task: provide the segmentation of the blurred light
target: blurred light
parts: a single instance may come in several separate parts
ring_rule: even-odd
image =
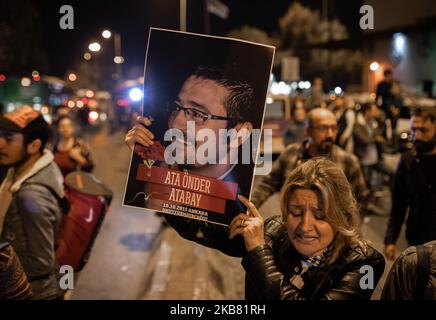
[[[310,81],[305,81],[305,89],[310,89],[311,88],[311,84]]]
[[[34,77],[39,76],[39,72],[37,71],[33,71],[32,73],[32,77]]]
[[[76,103],[76,105],[78,108],[82,108],[84,105],[84,103],[80,100],[79,99]]]
[[[67,104],[68,107],[70,108],[74,108],[75,104],[74,101],[70,100],[69,100]]]
[[[298,82],[298,88],[300,89],[304,89],[305,84],[303,83],[305,82],[302,81]]]
[[[96,121],[99,117],[99,116],[98,112],[94,111],[91,111],[89,114],[89,118],[90,122]]]
[[[111,36],[112,35],[110,31],[108,30],[104,30],[102,33],[102,35],[105,39],[109,39]]]
[[[298,88],[298,83],[295,81],[291,83],[291,87],[294,91],[295,90]]]
[[[376,99],[376,93],[371,93],[370,96],[371,99],[374,100]]]
[[[41,109],[41,113],[44,114],[48,114],[49,112],[49,110],[47,106],[43,106]]]
[[[68,77],[69,81],[73,82],[77,80],[77,75],[73,73],[70,73]]]
[[[6,80],[6,76],[4,74],[0,74],[0,82],[2,82]]]
[[[92,98],[94,96],[94,92],[91,90],[87,90],[85,94],[87,96],[85,97]]]
[[[114,56],[114,62],[117,64],[122,64],[124,62],[124,58],[120,56],[116,56],[115,58]]]
[[[40,111],[42,106],[40,103],[35,103],[34,105],[33,103],[33,108],[38,111]]]
[[[97,104],[96,100],[92,99],[91,98],[88,102],[88,106],[92,108],[96,107],[97,105]]]
[[[14,103],[8,103],[6,107],[6,111],[7,113],[10,112],[14,111],[15,109],[16,108]]]
[[[40,103],[41,102],[41,98],[37,96],[33,97],[32,101],[35,103]]]
[[[92,56],[90,53],[86,52],[83,56],[84,59],[88,61],[91,60]]]
[[[398,54],[403,54],[405,50],[405,42],[406,40],[404,34],[400,33],[396,33],[393,35],[394,39],[394,48]]]
[[[272,104],[274,101],[271,97],[267,97],[266,102],[268,104]]]
[[[93,43],[91,43],[88,47],[90,51],[95,52],[96,52],[100,51],[101,47],[99,43],[95,42]]]
[[[404,133],[401,133],[400,137],[402,138],[400,139],[407,139],[408,138],[408,134],[406,132],[402,132]]]
[[[380,66],[378,65],[380,64],[376,62],[372,62],[370,65],[370,70],[372,71],[376,71],[378,70]]]
[[[25,77],[24,76],[21,80],[21,85],[24,87],[26,87],[30,86],[31,82],[31,80],[29,78]]]
[[[36,76],[35,77],[34,75],[33,80],[38,82],[39,80],[40,82],[40,76],[38,75]]]
[[[82,98],[81,101],[85,104],[89,103],[88,102],[88,99],[86,98]]]
[[[334,91],[336,95],[340,95],[342,92],[341,86],[340,88],[339,86],[335,88]]]
[[[131,100],[136,102],[141,100],[142,96],[142,92],[141,89],[137,88],[132,88],[129,92],[129,97]]]
[[[118,99],[117,103],[120,107],[124,107],[128,105],[129,101],[126,99]]]
[[[102,113],[100,114],[100,118],[102,121],[106,121],[107,119],[107,114],[106,113]]]

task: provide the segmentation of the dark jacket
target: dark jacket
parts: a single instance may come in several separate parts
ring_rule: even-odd
[[[209,247],[217,249],[228,255],[239,257],[243,257],[242,264],[246,272],[245,296],[247,300],[260,299],[278,300],[283,299],[293,300],[316,299],[331,299],[335,300],[358,299],[370,299],[374,289],[383,273],[385,264],[383,256],[372,247],[368,247],[366,252],[357,247],[344,249],[337,260],[328,266],[317,268],[312,268],[303,274],[304,286],[300,290],[289,281],[295,274],[301,272],[301,257],[291,245],[286,229],[279,216],[271,217],[265,221],[265,244],[247,252],[242,237],[237,237],[229,241],[227,228],[202,222],[166,215],[167,222],[183,237]],[[364,273],[360,272],[362,266],[372,266],[374,273],[374,281],[372,289],[363,289],[359,286]]]
[[[416,245],[425,243],[436,239],[436,185],[435,181],[431,181],[431,177],[434,176],[434,172],[426,172],[422,166],[423,161],[433,159],[434,165],[430,170],[436,169],[436,156],[426,157],[418,157],[415,151],[411,150],[403,154],[398,165],[394,180],[392,203],[392,207],[385,238],[385,244],[395,244],[397,240],[406,216],[407,210],[410,208],[406,224],[406,239],[410,245]]]
[[[385,300],[412,300],[416,299],[420,293],[420,297],[427,300],[436,300],[436,240],[423,245],[424,250],[428,252],[426,258],[429,258],[429,270],[427,270],[428,276],[425,280],[426,286],[422,293],[417,292],[417,275],[420,271],[418,265],[417,250],[415,246],[409,247],[398,257],[393,266],[386,281],[381,298]]]

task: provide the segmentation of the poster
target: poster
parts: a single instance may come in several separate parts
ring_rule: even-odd
[[[147,129],[155,135],[151,146],[136,145],[133,151],[122,205],[142,208],[222,225],[228,225],[236,214],[247,211],[237,197],[238,193],[249,198],[252,187],[256,158],[260,139],[268,85],[274,54],[274,47],[233,39],[161,29],[150,28],[145,64],[143,96],[143,114],[147,119]]]

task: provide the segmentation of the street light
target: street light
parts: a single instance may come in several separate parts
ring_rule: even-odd
[[[102,35],[105,39],[109,39],[111,36],[112,35],[110,31],[108,30],[104,30],[102,33]]]
[[[376,71],[378,70],[380,66],[379,67],[379,63],[378,63],[374,61],[374,63],[373,61],[370,65],[370,70],[375,72]]]
[[[21,84],[23,87],[27,87],[31,85],[31,80],[29,78],[25,77],[24,76],[21,80]]]
[[[70,73],[68,77],[69,81],[73,82],[77,80],[77,78],[76,74],[72,73]]]
[[[114,63],[118,64],[122,64],[124,62],[124,58],[120,56],[116,56],[115,58],[114,56]]]
[[[95,52],[96,52],[100,51],[101,47],[99,43],[95,42],[93,43],[91,43],[88,47],[90,51]]]

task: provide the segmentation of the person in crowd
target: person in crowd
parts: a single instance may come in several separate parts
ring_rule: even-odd
[[[290,144],[303,141],[306,137],[305,123],[306,117],[306,109],[303,107],[295,107],[293,111],[293,115],[291,120],[288,125],[288,127],[285,133],[285,137],[284,141],[286,146]]]
[[[394,105],[395,96],[392,90],[393,85],[394,81],[393,73],[391,69],[388,69],[384,71],[384,79],[379,83],[378,83],[376,91],[376,100],[379,106],[387,113],[388,111],[389,106]]]
[[[334,144],[338,130],[337,120],[333,113],[329,110],[324,108],[316,108],[309,112],[306,122],[306,133],[308,138],[301,142],[292,144],[285,149],[274,163],[270,174],[264,176],[254,189],[251,200],[258,208],[275,192],[280,190],[290,172],[305,161],[315,157],[322,156],[329,158],[334,162],[343,170],[351,185],[359,203],[363,203],[364,199],[368,196],[368,192],[358,159],[354,155],[347,152],[338,146]]]
[[[412,246],[403,251],[397,259],[392,267],[385,283],[381,297],[382,300],[436,300],[436,240],[417,246]]]
[[[434,109],[426,108],[418,108],[414,110],[411,120],[411,129],[414,140],[414,149],[406,152],[402,155],[395,174],[392,201],[392,207],[388,224],[385,236],[385,254],[388,259],[394,260],[396,251],[395,244],[397,240],[406,216],[407,211],[409,211],[406,226],[406,239],[410,245],[419,245],[436,239],[436,125],[436,114]]]
[[[338,131],[335,143],[342,148],[348,152],[353,152],[353,130],[356,118],[354,110],[354,106],[347,105],[349,104],[345,97],[341,96],[336,98],[336,99],[330,107],[336,117],[338,124]]]
[[[63,115],[58,120],[56,124],[57,134],[58,138],[54,146],[54,161],[59,167],[64,177],[70,173],[77,170],[82,170],[87,172],[91,172],[94,166],[94,162],[90,148],[84,140],[76,136],[73,118],[67,115]]]
[[[386,142],[379,129],[377,120],[380,115],[380,111],[375,103],[368,103],[362,105],[359,113],[357,114],[357,118],[353,133],[354,141],[354,151],[360,161],[367,185],[372,192],[371,184],[372,172],[378,172],[389,177],[390,185],[392,184],[395,170],[387,165],[383,158],[381,151],[382,149],[382,145]]]
[[[396,132],[396,128],[401,109],[402,104],[401,97],[402,91],[400,83],[394,79],[393,73],[391,69],[384,70],[384,79],[377,85],[376,94],[376,100],[379,107],[384,111],[386,118],[389,122],[389,126],[391,129],[392,137],[388,137],[387,131],[385,132],[385,136],[392,140],[393,146],[395,151],[397,149],[398,139]]]
[[[306,105],[308,111],[321,106],[323,102],[323,93],[324,95],[323,88],[323,81],[321,77],[315,77],[311,88],[310,96]]]
[[[234,218],[228,228],[199,221],[165,214],[166,221],[183,237],[209,247],[217,249],[228,255],[242,257],[242,265],[246,272],[245,295],[246,299],[289,300],[310,300],[327,299],[332,300],[369,299],[383,272],[385,263],[383,256],[377,251],[362,237],[359,226],[360,222],[356,201],[349,183],[342,170],[336,164],[323,157],[307,161],[288,174],[281,192],[281,216],[270,217],[265,222],[254,204],[243,197],[238,196],[248,209],[247,214],[241,213]],[[373,286],[362,286],[362,266],[371,266],[374,272]]]
[[[62,212],[59,199],[64,197],[63,182],[62,174],[55,163],[53,154],[45,147],[51,136],[51,128],[40,113],[27,105],[12,112],[4,114],[0,119],[0,165],[10,166],[6,177],[0,187],[0,236],[1,242],[9,242],[16,252],[31,285],[35,299],[58,299],[60,294],[57,277],[59,271],[55,256],[55,243],[61,220]]]

